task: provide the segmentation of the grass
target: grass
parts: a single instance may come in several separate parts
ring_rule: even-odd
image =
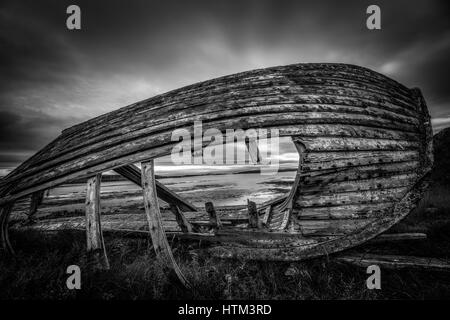
[[[327,257],[296,263],[256,262],[229,260],[219,260],[193,249],[199,247],[198,243],[175,242],[171,244],[175,257],[184,273],[193,286],[193,290],[186,290],[176,285],[157,261],[148,239],[104,237],[112,270],[102,272],[91,270],[85,252],[85,235],[81,232],[57,232],[50,234],[16,231],[10,235],[18,256],[14,258],[0,257],[0,299],[153,299],[383,299],[423,299],[450,298],[450,278],[448,273],[405,270],[382,270],[382,290],[367,290],[365,283],[367,276],[364,269],[339,263]],[[415,211],[396,227],[399,231],[428,229],[427,241],[413,242],[406,241],[397,244],[364,246],[372,252],[405,254],[450,258],[450,205],[448,188],[435,187],[429,191]],[[67,278],[66,267],[73,264],[79,265],[82,271],[82,290],[68,290],[65,284]]]

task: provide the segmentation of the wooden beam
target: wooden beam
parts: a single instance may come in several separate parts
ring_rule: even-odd
[[[396,233],[392,234],[382,234],[372,239],[367,242],[368,244],[386,242],[400,241],[409,240],[423,240],[427,239],[427,235],[424,233]]]
[[[163,226],[161,213],[159,209],[159,205],[157,196],[156,181],[154,173],[154,160],[150,160],[142,163],[142,180],[144,203],[145,210],[149,226],[149,231],[151,236],[154,249],[157,257],[163,264],[167,268],[176,275],[182,284],[186,287],[190,287],[190,284],[182,273],[174,259],[171,249],[167,240]]]
[[[270,205],[269,205],[265,208],[265,212],[262,220],[262,224],[265,226],[267,225],[270,219],[270,215],[272,210],[272,206]]]
[[[206,202],[205,205],[205,209],[208,214],[209,214],[210,222],[213,227],[214,230],[220,229],[222,226],[222,224],[215,210],[214,206],[212,202]]]
[[[181,211],[197,211],[197,208],[182,197],[177,194],[169,189],[161,183],[156,180],[155,183],[158,197],[167,203],[176,205]],[[114,169],[115,172],[121,175],[137,185],[141,186],[141,170],[137,166],[133,165],[127,165]]]
[[[88,178],[87,186],[85,207],[86,219],[86,229],[87,249],[89,257],[95,268],[104,269],[109,269],[109,262],[107,256],[101,227],[100,214],[100,198],[101,174],[99,174],[89,179]]]
[[[249,227],[252,228],[261,228],[261,222],[259,219],[259,215],[257,209],[256,203],[252,201],[248,200],[247,200],[249,219]]]
[[[170,209],[174,214],[177,222],[183,233],[192,233],[193,231],[193,227],[192,225],[180,211],[178,207],[176,205],[172,204],[170,204]]]
[[[422,269],[438,271],[450,271],[450,261],[442,259],[423,257],[407,256],[387,255],[365,254],[348,254],[336,257],[337,260],[343,262],[366,268],[371,265],[377,265],[383,268],[390,269],[402,269],[407,268]]]
[[[8,226],[9,222],[9,217],[11,213],[14,203],[9,203],[0,208],[0,238],[2,245],[3,250],[9,254],[14,255],[15,253],[11,245],[9,238]]]
[[[249,137],[245,137],[245,144],[249,153],[251,161],[254,163],[252,164],[260,164],[261,160],[261,157],[256,139],[250,139]]]
[[[35,215],[37,211],[40,204],[42,204],[42,203],[44,196],[46,190],[40,190],[40,191],[33,193],[31,196],[30,206],[28,216],[28,221],[33,221]]]

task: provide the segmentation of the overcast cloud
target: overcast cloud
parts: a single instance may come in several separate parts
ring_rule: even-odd
[[[450,126],[450,94],[447,77],[450,63],[450,25],[448,1],[276,1],[219,1],[215,0],[203,1],[64,1],[60,0],[20,1],[2,1],[0,10],[0,168],[14,167],[55,138],[64,128],[131,103],[186,85],[219,76],[256,68],[303,62],[340,62],[361,65],[383,73],[410,87],[418,86],[422,89],[431,112],[435,131]],[[370,31],[365,28],[366,9],[369,4],[378,4],[382,11],[382,31]],[[80,5],[82,13],[82,31],[69,31],[66,27],[66,7],[71,4]]]

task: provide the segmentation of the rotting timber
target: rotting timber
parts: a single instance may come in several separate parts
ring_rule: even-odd
[[[125,107],[64,130],[60,136],[13,171],[0,181],[1,239],[4,249],[13,252],[8,237],[8,218],[15,201],[31,196],[31,211],[35,211],[44,191],[73,180],[85,179],[95,184],[89,196],[96,198],[102,172],[113,170],[142,187],[149,232],[158,257],[187,284],[172,256],[161,220],[158,197],[169,203],[183,236],[212,242],[208,250],[219,257],[287,261],[304,259],[340,251],[368,241],[388,229],[408,214],[415,207],[427,185],[426,177],[432,165],[432,133],[427,106],[419,89],[410,89],[383,75],[363,67],[341,64],[296,64],[243,72],[190,85]],[[237,212],[233,223],[221,220],[213,203],[205,203],[205,209],[197,208],[156,180],[153,169],[155,158],[170,154],[172,148],[171,133],[175,128],[186,128],[192,131],[194,121],[202,120],[203,128],[216,128],[224,132],[230,128],[250,129],[255,128],[278,129],[280,136],[290,136],[301,156],[293,187],[287,196],[256,206],[251,200],[247,210]],[[98,251],[104,250],[100,224],[99,204],[86,200],[86,220],[94,222],[86,226],[88,241]],[[205,232],[189,218],[192,214],[207,215],[210,230]],[[142,170],[133,164],[141,162]]]

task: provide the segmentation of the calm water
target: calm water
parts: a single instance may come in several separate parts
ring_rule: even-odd
[[[229,174],[219,175],[194,176],[158,179],[170,189],[178,193],[190,201],[197,205],[201,205],[207,201],[213,201],[217,206],[228,205],[242,205],[246,204],[247,199],[260,203],[288,192],[293,182],[295,175],[295,171],[281,172],[274,176],[265,176],[258,173]],[[135,198],[138,199],[142,197],[140,187],[132,183],[125,181],[119,181],[115,182],[102,182],[102,194],[115,194],[119,197]],[[64,185],[51,190],[49,195],[52,196],[64,197],[83,196],[86,187],[85,184],[73,184],[71,185]]]

